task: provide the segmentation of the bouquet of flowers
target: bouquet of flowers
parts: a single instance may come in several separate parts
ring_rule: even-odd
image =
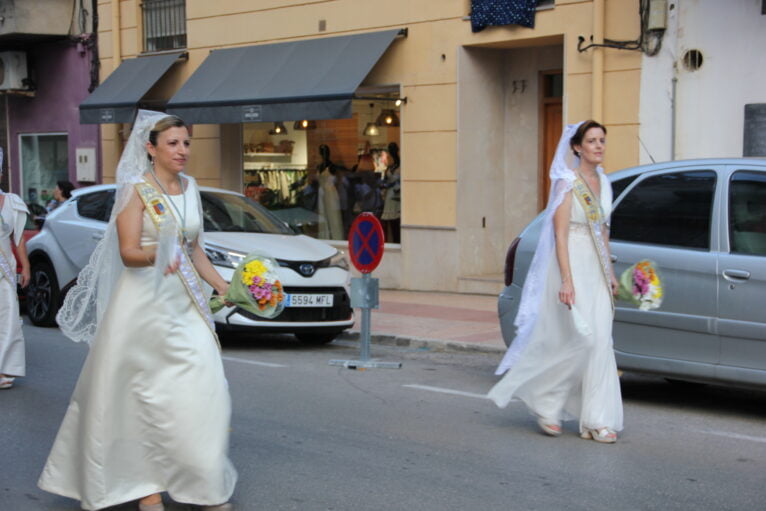
[[[233,274],[228,292],[223,296],[213,296],[210,301],[210,306],[213,313],[217,312],[225,306],[225,302],[229,302],[251,313],[264,318],[273,318],[281,313],[285,305],[285,294],[277,273],[278,263],[272,258],[255,253],[251,253],[240,263]]]
[[[653,310],[661,306],[663,295],[663,288],[654,262],[647,260],[642,260],[631,266],[624,271],[620,277],[617,298],[634,304],[638,306],[640,310]]]

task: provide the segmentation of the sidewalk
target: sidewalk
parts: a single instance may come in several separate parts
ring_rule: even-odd
[[[505,351],[497,314],[497,297],[488,295],[390,290],[381,290],[379,295],[380,307],[371,312],[371,343],[413,347],[425,347],[436,350],[473,351],[500,353]],[[361,315],[357,309],[355,314],[356,322],[349,333],[343,334],[345,338],[358,339],[361,325]]]

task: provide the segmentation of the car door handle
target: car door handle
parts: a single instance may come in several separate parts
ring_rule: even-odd
[[[610,256],[611,262],[617,262],[617,258],[618,259],[616,255],[612,254]]]
[[[91,237],[92,237],[93,240],[101,240],[104,236],[104,234],[102,233],[92,233]]]
[[[750,272],[743,270],[726,269],[722,273],[723,277],[729,280],[748,280],[750,277]]]

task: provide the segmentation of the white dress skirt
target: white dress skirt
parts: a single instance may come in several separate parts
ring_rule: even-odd
[[[623,413],[619,380],[613,351],[612,330],[613,315],[610,295],[588,227],[584,210],[577,199],[573,196],[568,248],[575,295],[575,306],[589,327],[590,335],[581,335],[575,325],[572,312],[558,300],[561,279],[558,262],[554,252],[551,257],[538,317],[527,346],[518,361],[490,391],[487,396],[503,409],[515,398],[523,401],[533,415],[554,423],[565,420],[579,419],[580,430],[605,427],[620,432],[623,427]],[[611,210],[611,191],[608,180],[601,176],[602,206],[607,217]]]
[[[205,320],[196,308],[177,273],[163,277],[157,289],[155,268],[126,268],[119,279],[83,368],[64,419],[38,484],[44,490],[79,500],[83,509],[101,509],[166,490],[174,501],[202,505],[214,505],[229,501],[238,475],[228,458],[231,403],[217,343]],[[187,189],[188,230],[194,235],[200,230],[197,189],[190,185]],[[149,216],[145,211],[141,245],[156,244],[158,234]],[[177,206],[182,207],[182,196],[173,196]]]
[[[15,281],[10,282],[0,271],[0,373],[9,376],[25,376],[25,347],[17,293],[17,285]],[[26,221],[26,207],[20,197],[10,194],[3,194],[5,198],[0,212],[5,228],[0,225],[0,248],[5,256],[12,272],[15,276],[17,262],[12,251],[12,243],[19,241]]]

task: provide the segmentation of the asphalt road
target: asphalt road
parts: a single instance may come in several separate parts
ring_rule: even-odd
[[[234,404],[231,457],[241,476],[233,498],[239,511],[262,510],[358,511],[373,510],[722,510],[765,509],[766,393],[716,387],[668,384],[662,379],[623,375],[626,429],[615,446],[579,439],[574,423],[566,425],[563,437],[549,439],[538,432],[534,420],[518,402],[501,411],[482,396],[493,385],[496,357],[483,354],[434,352],[373,345],[373,357],[404,363],[401,369],[352,370],[327,364],[331,359],[358,359],[358,346],[344,341],[323,347],[305,347],[286,336],[272,336],[256,340],[237,338],[224,343],[224,360]],[[0,511],[78,510],[78,502],[41,492],[35,485],[64,412],[87,349],[68,341],[57,330],[26,327],[28,376],[9,391],[0,391],[0,460]],[[189,506],[170,504],[168,511],[192,510]],[[126,504],[111,511],[135,510],[135,504]]]

